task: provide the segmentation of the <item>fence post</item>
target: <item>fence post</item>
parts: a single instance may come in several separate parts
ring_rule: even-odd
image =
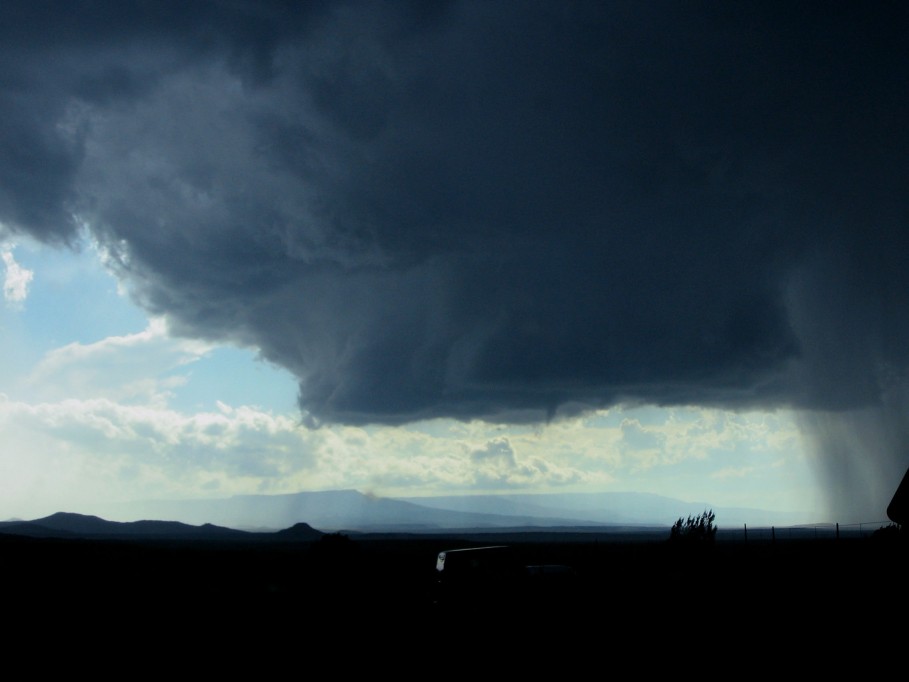
[[[747,524],[748,523],[744,524],[744,540],[746,544],[747,542]]]
[[[839,530],[839,524],[837,521],[836,526],[836,540],[838,541],[840,537]]]
[[[771,532],[772,544],[775,544],[775,527],[771,526]]]

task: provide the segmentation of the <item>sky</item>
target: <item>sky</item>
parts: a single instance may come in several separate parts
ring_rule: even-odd
[[[0,5],[0,348],[0,517],[32,518],[59,510],[89,512],[108,502],[351,489],[387,496],[506,492],[638,491],[719,505],[803,512],[807,521],[886,522],[886,507],[909,463],[909,172],[908,10],[902,3],[630,2],[66,2],[13,0]]]

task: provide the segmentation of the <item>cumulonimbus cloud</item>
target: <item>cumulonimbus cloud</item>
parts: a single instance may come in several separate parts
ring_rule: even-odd
[[[47,242],[67,243],[84,224],[107,251],[137,301],[183,335],[252,346],[299,377],[301,407],[318,422],[395,423],[435,416],[521,420],[623,401],[847,410],[881,401],[881,375],[900,376],[907,370],[907,175],[905,11],[890,5],[873,8],[745,5],[732,12],[719,5],[612,3],[305,3],[96,3],[79,11],[49,12],[41,2],[0,9],[0,221]]]

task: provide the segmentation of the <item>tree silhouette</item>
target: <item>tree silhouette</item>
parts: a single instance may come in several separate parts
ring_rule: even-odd
[[[714,525],[715,515],[712,509],[693,517],[689,515],[686,522],[680,517],[672,527],[670,537],[670,541],[674,543],[695,544],[713,544],[717,529]]]

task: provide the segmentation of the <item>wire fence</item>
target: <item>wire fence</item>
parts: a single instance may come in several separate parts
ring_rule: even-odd
[[[716,540],[768,542],[798,540],[829,540],[866,538],[883,529],[895,528],[894,524],[888,520],[879,520],[846,524],[830,523],[787,526],[749,526],[745,524],[738,528],[724,527],[718,528]]]

